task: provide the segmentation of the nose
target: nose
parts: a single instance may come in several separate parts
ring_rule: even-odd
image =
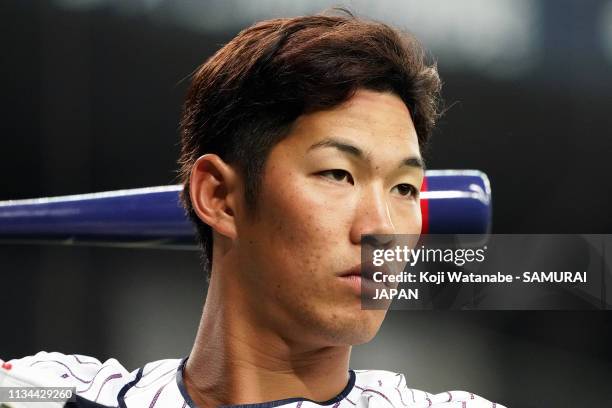
[[[394,241],[394,234],[396,229],[392,219],[387,199],[382,188],[372,186],[363,192],[355,213],[351,230],[351,241],[358,246],[361,243],[377,247],[389,247]]]

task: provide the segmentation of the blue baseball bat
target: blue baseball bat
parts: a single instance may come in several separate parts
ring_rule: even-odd
[[[55,243],[180,248],[195,249],[194,228],[187,218],[178,198],[182,185],[171,185],[75,195],[19,200],[0,201],[0,240],[7,242],[50,242]],[[423,219],[423,233],[483,234],[490,231],[491,215],[491,192],[489,180],[485,174],[476,170],[428,170],[422,187],[421,204]]]

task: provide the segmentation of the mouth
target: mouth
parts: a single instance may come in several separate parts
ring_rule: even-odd
[[[342,284],[350,288],[354,293],[362,298],[365,296],[366,300],[375,295],[377,289],[382,289],[389,283],[375,282],[373,276],[375,272],[381,272],[384,274],[389,273],[385,271],[384,265],[380,267],[376,267],[370,262],[359,264],[337,275],[337,277]],[[382,278],[377,275],[377,279]]]
[[[339,274],[338,277],[355,279],[358,277],[366,280],[373,281],[373,276],[375,272],[380,272],[384,275],[390,275],[389,269],[387,265],[383,265],[379,267],[374,266],[371,262],[366,262],[357,265]]]

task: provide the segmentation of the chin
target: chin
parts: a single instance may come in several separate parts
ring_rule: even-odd
[[[360,310],[356,313],[354,311],[344,316],[341,314],[334,314],[332,319],[328,320],[324,325],[323,334],[332,345],[357,345],[366,343],[372,340],[378,332],[386,313],[386,310]]]

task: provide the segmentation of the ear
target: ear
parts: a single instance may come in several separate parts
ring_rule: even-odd
[[[190,196],[193,209],[199,218],[205,223],[209,225],[217,232],[231,239],[236,237],[235,213],[239,189],[239,177],[236,171],[215,154],[205,154],[197,159],[192,168],[190,179]]]

